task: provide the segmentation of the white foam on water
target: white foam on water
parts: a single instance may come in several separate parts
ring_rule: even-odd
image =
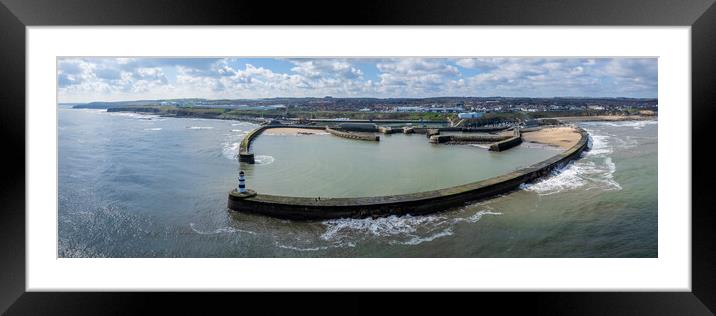
[[[641,121],[631,121],[609,122],[604,122],[603,124],[608,126],[615,127],[630,127],[634,129],[641,129],[646,126],[649,125],[653,125],[658,124],[658,121],[654,120],[645,120]]]
[[[477,144],[472,144],[468,145],[471,146],[485,149],[489,149],[489,145]]]
[[[187,127],[187,129],[196,130],[207,130],[212,129],[215,127],[207,126],[189,126],[191,127]]]
[[[252,231],[244,230],[232,227],[222,227],[209,231],[203,231],[196,228],[195,229],[195,225],[192,221],[192,223],[190,223],[190,227],[195,233],[203,235],[223,234],[238,233],[245,233],[253,235],[257,234],[256,233]]]
[[[65,109],[61,108],[60,110],[77,110],[92,113],[98,113],[96,114],[103,113],[113,113],[111,112],[107,112],[107,110],[105,109],[82,109],[84,108],[76,109]]]
[[[592,131],[588,131],[591,136],[591,147],[589,151],[583,154],[580,159],[569,163],[565,167],[553,170],[550,175],[546,178],[533,183],[520,185],[521,189],[534,192],[540,195],[549,195],[582,188],[588,190],[598,190],[609,191],[622,189],[621,185],[614,179],[614,174],[617,169],[615,164],[609,154],[613,153],[613,147],[609,144],[612,137],[605,135],[595,135]]]
[[[102,112],[106,112],[108,114],[112,116],[116,116],[128,118],[139,119],[149,120],[161,117],[157,115],[145,114],[130,112],[107,112],[106,110],[102,110]]]
[[[267,165],[272,163],[275,161],[274,157],[266,155],[256,155],[254,158],[256,166],[257,165]]]
[[[501,215],[501,213],[486,210],[482,210],[467,217],[459,217],[451,218],[444,214],[415,216],[408,215],[400,216],[394,215],[386,217],[358,219],[342,219],[328,220],[321,223],[327,228],[319,238],[326,241],[341,242],[362,240],[370,238],[384,241],[390,244],[409,245],[417,245],[425,242],[429,242],[440,238],[453,235],[453,228],[456,224],[464,222],[471,223],[478,222],[484,215]]]
[[[406,215],[402,216],[393,215],[388,217],[356,219],[339,219],[324,221],[323,223],[326,227],[326,231],[319,237],[324,240],[330,240],[334,239],[342,233],[348,231],[356,231],[363,232],[376,237],[385,237],[397,235],[415,233],[418,226],[444,220],[444,218],[435,215],[417,216]]]
[[[338,243],[326,246],[308,247],[300,247],[282,244],[278,242],[273,243],[279,248],[288,249],[296,251],[307,252],[326,250],[333,248],[355,247],[355,243],[350,242],[344,243]]]
[[[232,142],[228,141],[223,144],[222,153],[222,155],[226,158],[231,160],[236,159],[237,154],[238,156],[240,146],[240,142]]]
[[[552,172],[548,178],[534,183],[521,185],[522,189],[535,192],[541,195],[549,195],[569,190],[573,190],[583,186],[587,183],[585,181],[580,175],[583,171],[581,165],[573,164],[569,164],[567,167],[561,170]]]
[[[393,244],[414,245],[417,245],[425,242],[429,242],[439,238],[453,235],[452,229],[446,229],[444,230],[439,232],[433,235],[425,237],[421,237],[415,236],[409,240],[402,242],[390,242]]]
[[[502,215],[502,213],[500,212],[494,212],[487,210],[482,210],[466,218],[456,218],[456,223],[458,222],[465,221],[470,223],[474,223],[479,221],[483,216],[488,215]]]
[[[626,136],[625,139],[614,137],[615,140],[619,143],[618,146],[619,148],[628,149],[636,147],[638,144],[637,138],[635,137],[630,136]]]
[[[231,129],[231,132],[239,133],[243,133],[244,134],[248,133],[248,131],[237,129]]]
[[[315,247],[303,248],[288,245],[284,245],[277,242],[275,242],[275,245],[280,248],[293,250],[298,251],[316,251],[325,250],[330,248],[332,247],[326,246]]]
[[[616,170],[616,164],[612,161],[611,157],[606,157],[604,161],[604,165],[608,168],[606,173],[604,172],[595,174],[594,181],[601,182],[605,185],[599,188],[609,191],[614,190],[622,190],[621,186],[618,182],[614,180],[614,174]]]
[[[610,136],[606,135],[594,135],[593,132],[588,130],[590,137],[590,148],[586,155],[603,155],[612,154],[613,150],[609,143]]]
[[[148,131],[159,131],[163,129],[161,128],[146,128],[143,130]]]

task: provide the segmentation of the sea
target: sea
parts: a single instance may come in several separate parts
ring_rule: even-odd
[[[658,121],[582,122],[577,124],[590,133],[590,148],[582,157],[538,181],[499,196],[430,215],[299,222],[241,213],[227,209],[227,193],[236,187],[239,169],[247,173],[247,186],[261,193],[300,196],[338,197],[388,195],[430,190],[484,179],[535,163],[559,152],[556,148],[528,143],[501,153],[488,152],[482,145],[430,145],[424,135],[381,135],[380,143],[344,139],[322,133],[315,135],[285,135],[266,132],[253,143],[257,164],[240,164],[237,160],[239,142],[256,124],[241,121],[166,117],[59,106],[58,115],[58,257],[123,257],[137,258],[172,257],[215,258],[238,257],[530,257],[574,258],[589,257],[658,257],[657,186]]]

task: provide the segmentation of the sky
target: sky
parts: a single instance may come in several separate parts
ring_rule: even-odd
[[[80,58],[57,58],[58,99],[59,103],[187,98],[228,99],[286,97],[390,97],[394,98],[443,96],[512,97],[624,97],[657,98],[657,58],[538,58],[534,57],[480,58],[227,58],[138,58],[84,57]]]

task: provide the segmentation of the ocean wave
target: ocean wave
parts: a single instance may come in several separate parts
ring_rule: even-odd
[[[143,130],[148,131],[159,131],[163,129],[161,128],[146,128]]]
[[[642,121],[631,121],[609,122],[604,122],[603,125],[605,125],[613,127],[630,127],[634,129],[641,129],[646,126],[649,125],[654,125],[658,124],[658,120],[644,120]]]
[[[351,242],[341,243],[337,243],[325,246],[305,247],[301,247],[283,244],[279,242],[274,242],[275,246],[280,248],[292,250],[296,251],[307,252],[326,250],[333,248],[355,247],[357,245]]]
[[[222,227],[209,231],[204,231],[197,229],[195,223],[191,222],[193,223],[190,223],[190,228],[196,233],[202,235],[224,234],[231,233],[245,233],[253,235],[257,234],[256,233],[252,231],[244,230],[232,227]]]
[[[604,135],[597,135],[593,134],[593,132],[588,130],[590,137],[590,145],[588,150],[587,155],[605,155],[612,154],[613,150],[609,143],[610,136]]]
[[[129,112],[107,112],[106,110],[102,110],[102,112],[106,112],[108,114],[112,116],[125,117],[125,118],[138,119],[150,120],[155,119],[161,117],[157,115],[139,113]]]
[[[195,130],[207,130],[212,129],[215,127],[207,126],[190,126],[186,128],[188,129]]]
[[[91,109],[81,108],[77,109],[69,108],[60,108],[60,110],[68,110],[77,111],[77,110],[90,113],[98,113],[96,114],[103,113],[120,113],[118,112],[107,112],[107,110],[105,109]]]
[[[618,182],[614,180],[614,174],[616,171],[616,166],[611,157],[600,157],[595,160],[581,160],[570,163],[563,168],[554,170],[547,178],[533,183],[520,185],[522,189],[534,192],[540,195],[549,195],[582,188],[589,190],[597,189],[606,191],[621,190],[622,188]]]
[[[267,165],[272,163],[275,161],[274,157],[266,155],[257,155],[255,157],[254,156],[255,164],[260,165]]]
[[[579,175],[582,171],[581,166],[571,164],[559,171],[556,170],[551,173],[548,178],[534,183],[520,185],[522,189],[535,192],[541,195],[549,195],[575,189],[584,186],[587,182]]]
[[[628,136],[624,137],[626,138],[622,138],[614,137],[614,139],[618,144],[616,145],[620,148],[624,149],[628,149],[636,147],[639,143],[636,137]]]
[[[451,229],[447,229],[443,231],[441,231],[433,235],[425,237],[418,237],[416,236],[409,240],[400,243],[398,244],[411,245],[417,245],[425,242],[429,242],[439,238],[453,235],[453,233]]]
[[[238,156],[240,146],[240,142],[225,142],[223,145],[222,151],[222,155],[226,158],[231,160],[236,159],[237,154]]]
[[[328,220],[321,223],[326,227],[325,233],[321,234],[320,239],[325,241],[354,243],[359,240],[370,239],[384,241],[390,244],[407,245],[416,245],[452,235],[455,224],[464,222],[474,223],[480,220],[484,215],[499,215],[503,214],[488,209],[479,211],[467,217],[448,217],[448,215],[428,215],[416,216],[408,215],[400,216],[394,215],[386,217],[358,219],[342,219]],[[464,209],[457,213],[463,213]]]
[[[481,220],[485,215],[499,215],[503,213],[495,212],[488,206],[482,203],[471,204],[483,209],[476,212],[468,211],[467,207],[448,214],[415,216],[410,215],[360,219],[341,219],[327,220],[320,223],[326,229],[316,238],[280,238],[273,241],[276,247],[304,252],[322,251],[331,249],[355,247],[362,242],[377,242],[392,245],[403,245],[412,246],[417,245],[453,235],[455,224],[462,223],[474,223]]]

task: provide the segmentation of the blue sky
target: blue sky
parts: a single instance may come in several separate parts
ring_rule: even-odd
[[[440,58],[126,58],[93,57],[89,58],[58,58],[58,102],[79,102],[182,98],[257,98],[280,97],[420,97],[441,96],[578,97],[657,97],[657,58],[651,58]]]

